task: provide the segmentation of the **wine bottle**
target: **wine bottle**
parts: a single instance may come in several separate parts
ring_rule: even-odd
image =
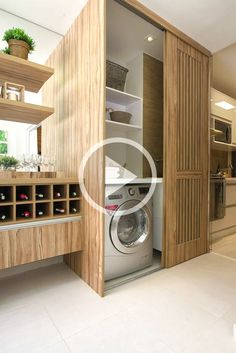
[[[61,193],[60,192],[56,192],[55,194],[55,198],[61,198]]]
[[[25,212],[24,210],[21,214],[21,217],[28,218],[32,215],[31,214],[27,209]]]
[[[43,199],[44,198],[44,194],[42,193],[36,193],[36,198],[39,199]]]
[[[71,197],[76,197],[77,195],[76,191],[74,191],[71,193]]]
[[[3,201],[7,198],[6,197],[4,193],[0,193],[0,200]]]
[[[59,207],[55,208],[55,213],[56,213],[60,214],[58,213],[62,214],[65,213],[65,209],[61,208],[57,208]]]
[[[77,209],[74,207],[72,207],[70,211],[72,213],[77,213]]]
[[[41,210],[38,210],[37,213],[38,216],[43,216],[44,214],[45,213]]]
[[[6,215],[2,213],[0,215],[0,221],[4,221],[6,219]]]
[[[29,198],[27,194],[23,193],[22,193],[20,194],[19,195],[19,200],[28,200]]]

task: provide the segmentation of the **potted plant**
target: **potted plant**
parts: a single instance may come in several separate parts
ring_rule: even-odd
[[[16,168],[19,163],[19,162],[15,157],[11,156],[1,156],[0,159],[0,168],[6,170],[12,169],[16,169]]]
[[[28,54],[33,52],[35,48],[35,43],[33,39],[27,34],[26,34],[24,30],[20,28],[14,28],[13,26],[13,28],[6,30],[3,36],[3,40],[7,42],[9,46],[2,51],[11,55],[19,57],[24,59],[28,59]]]

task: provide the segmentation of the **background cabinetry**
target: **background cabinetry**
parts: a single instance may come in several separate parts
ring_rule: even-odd
[[[231,97],[228,96],[223,93],[216,90],[212,88],[211,91],[211,114],[213,115],[229,121],[232,122],[232,144],[236,144],[236,100]],[[218,102],[222,102],[222,101],[226,102],[232,105],[234,108],[227,110],[220,107],[215,104]]]

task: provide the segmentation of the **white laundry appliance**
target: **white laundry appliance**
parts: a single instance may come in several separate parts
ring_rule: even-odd
[[[137,180],[135,184],[120,185],[120,187],[111,183],[106,185],[106,206],[107,212],[105,224],[105,280],[109,280],[127,274],[140,270],[152,264],[153,251],[152,218],[152,200],[144,205],[140,205],[140,201],[142,201],[149,191],[150,183],[138,183]],[[127,214],[126,211],[136,206],[139,205],[138,209],[133,213]]]

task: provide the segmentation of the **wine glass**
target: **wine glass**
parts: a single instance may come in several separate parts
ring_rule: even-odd
[[[49,170],[53,172],[55,170],[55,166],[56,160],[55,156],[50,156],[49,159]]]

